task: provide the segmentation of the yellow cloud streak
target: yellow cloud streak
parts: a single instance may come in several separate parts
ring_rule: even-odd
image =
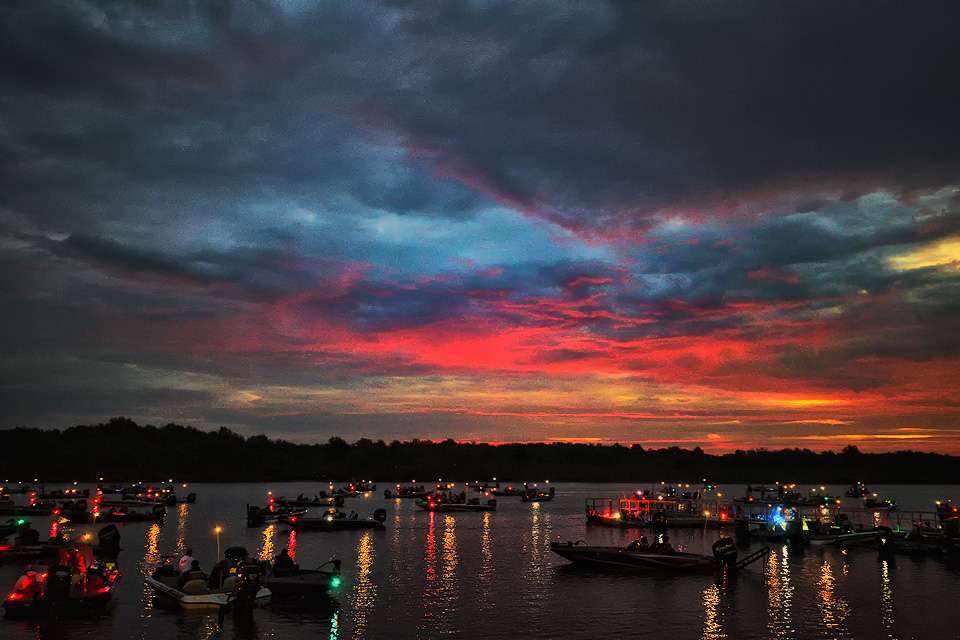
[[[935,267],[943,267],[955,270],[960,270],[960,236],[945,238],[888,258],[888,263],[892,268],[901,271]]]

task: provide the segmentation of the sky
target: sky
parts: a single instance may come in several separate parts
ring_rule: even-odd
[[[175,422],[306,441],[346,438],[615,442],[725,450],[792,447],[960,452],[960,45],[956,2],[447,2],[116,2],[13,0],[0,9],[0,426],[63,427],[122,415],[157,424]]]

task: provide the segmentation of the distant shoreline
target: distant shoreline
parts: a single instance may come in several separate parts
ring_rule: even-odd
[[[112,483],[174,477],[194,482],[310,482],[338,478],[416,478],[428,483],[438,478],[481,480],[506,476],[529,480],[548,479],[558,482],[629,483],[642,476],[677,482],[699,482],[703,477],[717,483],[738,484],[770,483],[777,480],[805,484],[846,484],[861,481],[871,484],[952,485],[960,478],[960,457],[915,451],[865,453],[850,445],[839,452],[796,449],[739,451],[725,454],[709,454],[698,448],[645,449],[639,446],[558,443],[548,444],[490,444],[427,441],[389,442],[361,439],[351,444],[336,437],[323,444],[296,444],[260,435],[245,437],[225,428],[207,432],[183,425],[142,426],[127,418],[114,418],[106,423],[49,430],[20,428],[0,430],[0,481],[42,478],[48,483],[69,482],[107,477]]]

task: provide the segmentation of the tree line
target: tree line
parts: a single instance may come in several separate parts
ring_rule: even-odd
[[[698,447],[649,449],[639,446],[556,443],[487,444],[421,440],[384,442],[363,438],[351,444],[338,436],[317,444],[294,443],[261,435],[245,437],[227,428],[211,431],[171,423],[163,426],[140,425],[128,418],[118,417],[101,424],[76,426],[65,430],[22,428],[0,430],[0,481],[41,479],[46,482],[92,481],[104,476],[109,482],[152,481],[168,478],[202,482],[329,480],[433,481],[438,478],[459,481],[482,479],[605,482],[661,481],[682,482],[770,483],[776,481],[806,483],[956,483],[960,477],[960,457],[913,451],[867,454],[850,445],[839,451],[814,452],[808,449],[740,450],[724,454],[708,454]]]

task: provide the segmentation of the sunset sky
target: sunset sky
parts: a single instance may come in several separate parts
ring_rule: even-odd
[[[958,3],[698,2],[359,2],[141,3],[137,2],[4,2],[0,19],[0,426],[62,427],[124,415],[156,425],[172,421],[303,440],[424,437],[490,441],[642,442],[646,446],[699,446],[714,451],[758,447],[960,450],[960,49]]]

